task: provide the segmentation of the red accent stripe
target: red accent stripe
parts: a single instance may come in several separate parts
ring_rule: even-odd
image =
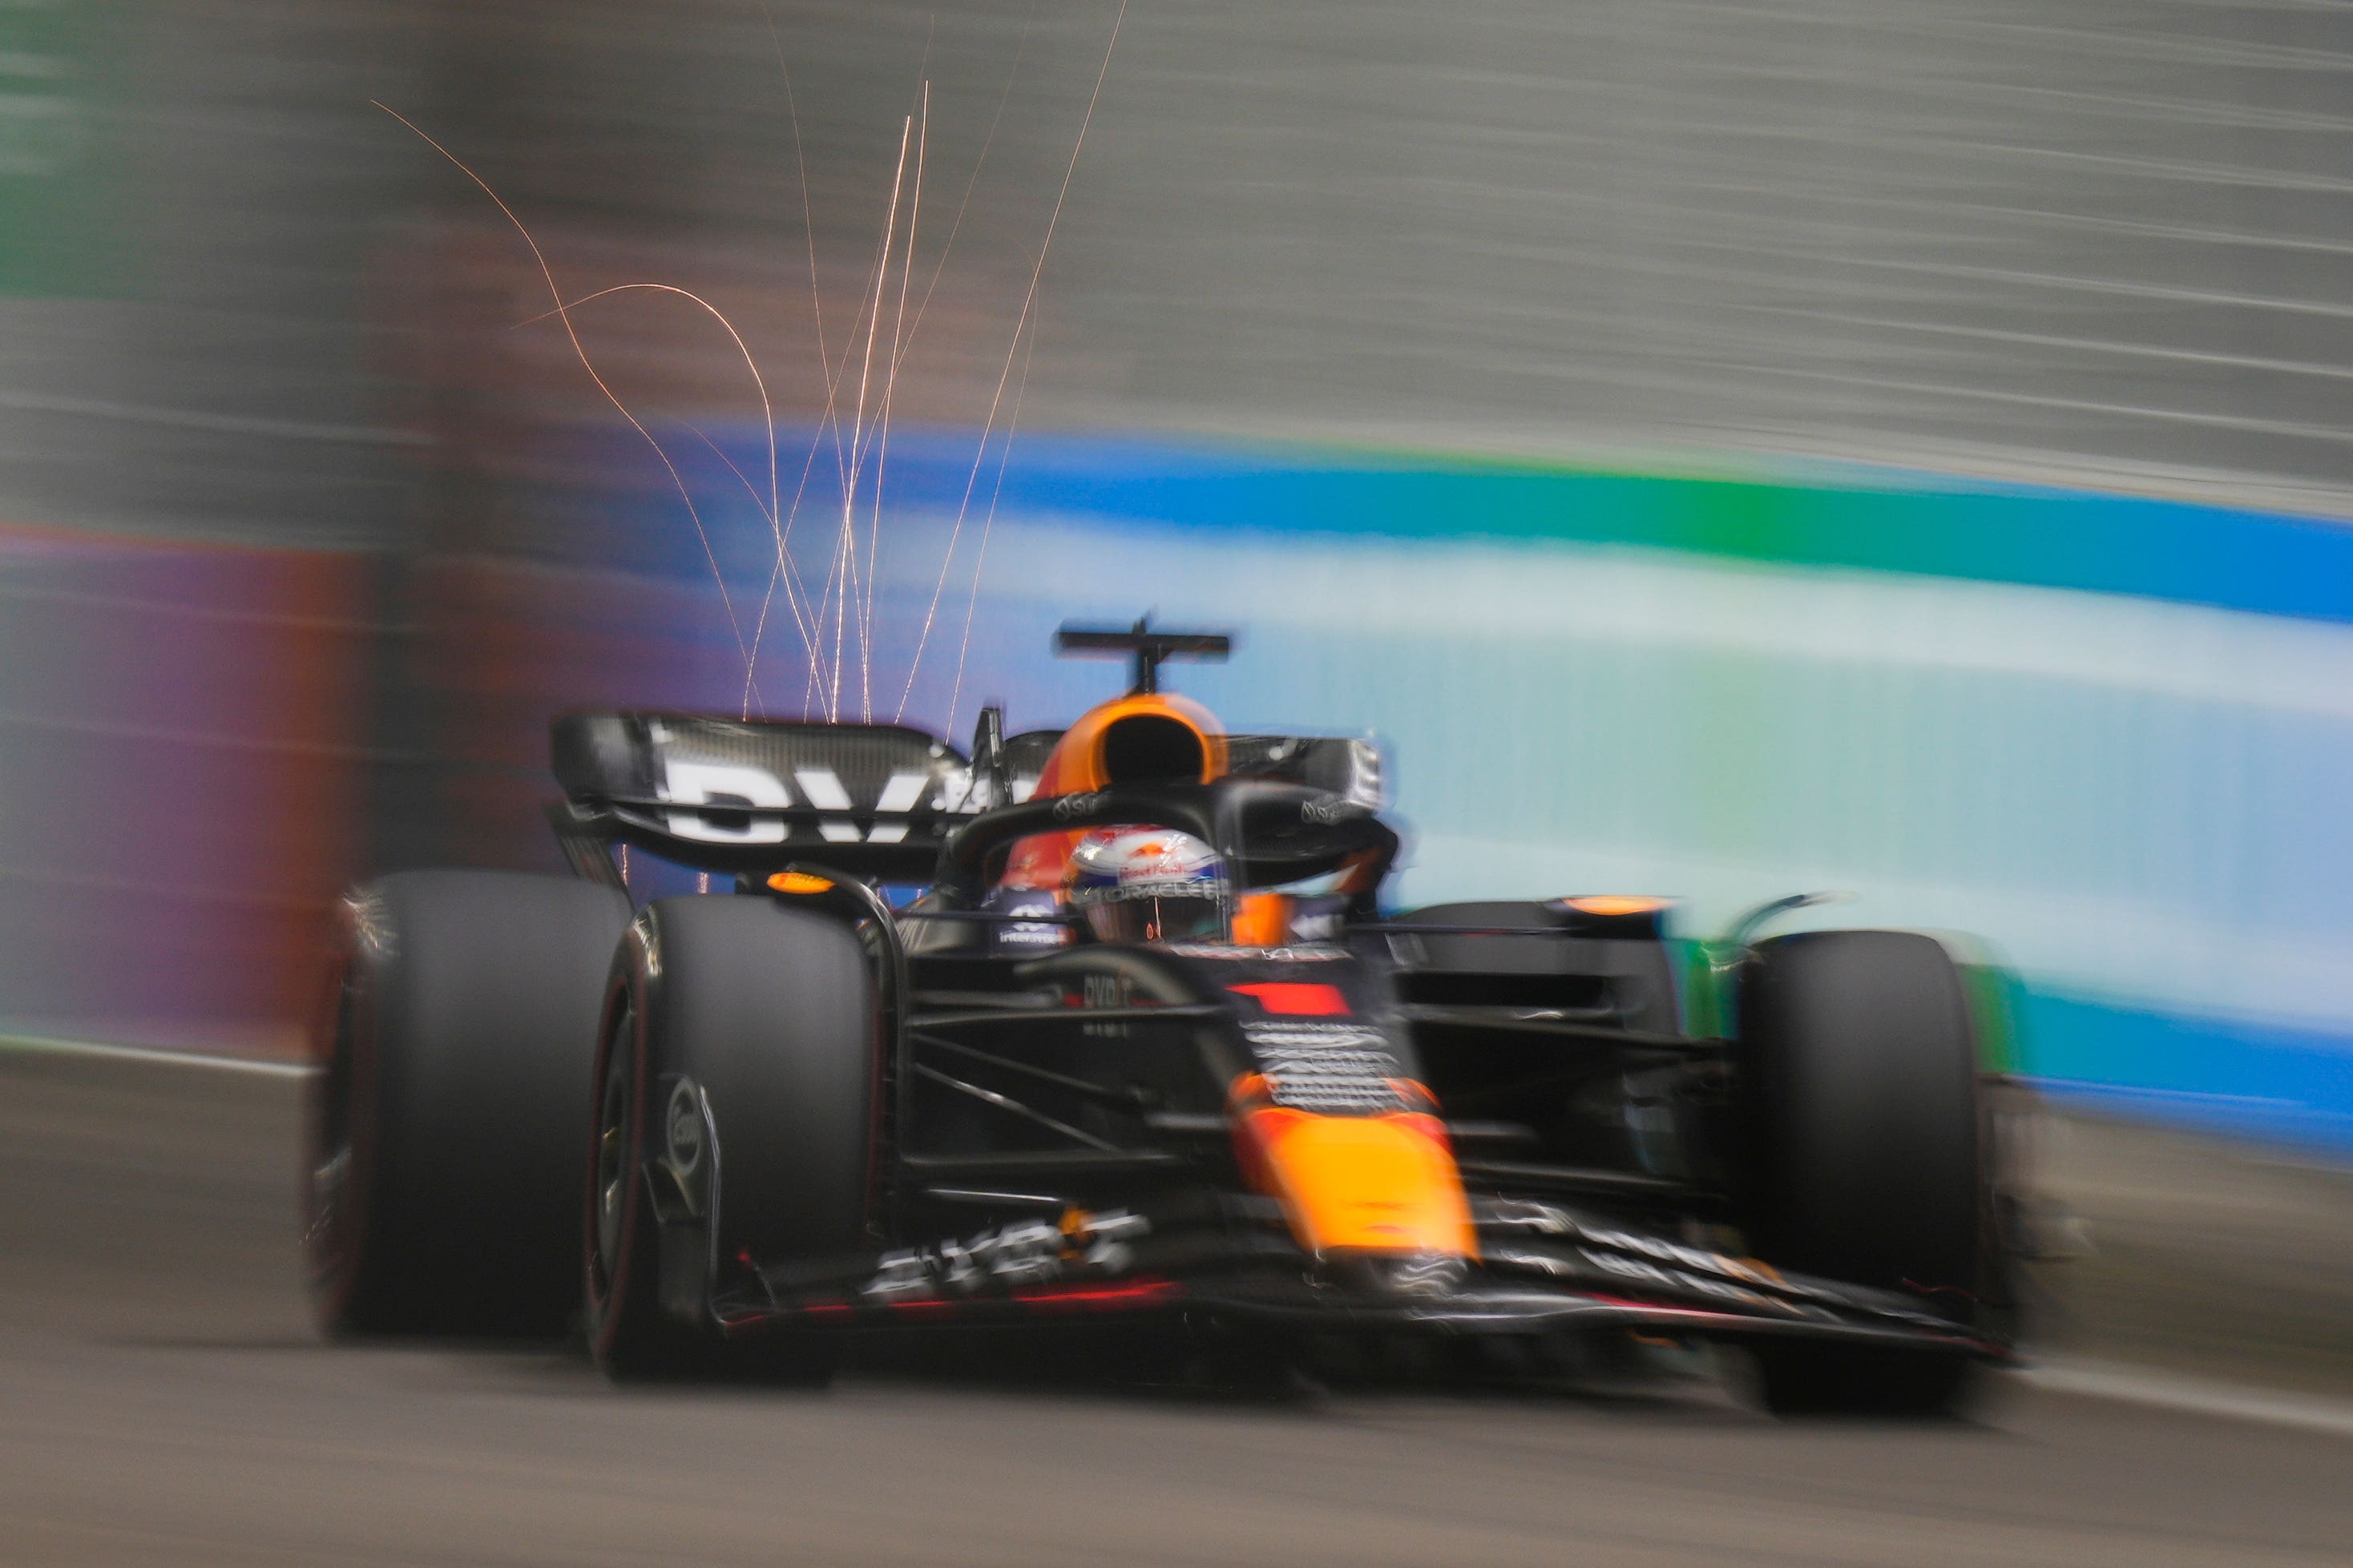
[[[1015,1291],[1007,1296],[900,1299],[874,1304],[913,1317],[954,1317],[965,1310],[1009,1300],[1034,1309],[1071,1308],[1092,1310],[1145,1305],[1182,1295],[1182,1286],[1166,1279],[1147,1278],[1111,1285],[1053,1287]],[[797,1304],[784,1311],[806,1319],[835,1321],[854,1317],[860,1304],[836,1300]],[[773,1320],[770,1313],[751,1312],[723,1320],[722,1327],[730,1331]]]
[[[1179,1293],[1181,1288],[1173,1281],[1155,1279],[1137,1280],[1114,1286],[1052,1288],[1014,1292],[1013,1299],[1028,1305],[1044,1307],[1071,1305],[1092,1308],[1166,1300]]]
[[[1320,983],[1263,982],[1228,986],[1229,991],[1254,997],[1269,1015],[1304,1016],[1348,1016],[1352,1013],[1342,992],[1335,985]]]

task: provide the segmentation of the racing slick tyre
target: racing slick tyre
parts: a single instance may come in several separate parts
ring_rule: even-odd
[[[630,926],[613,963],[596,1068],[596,1096],[586,1205],[586,1290],[591,1352],[608,1375],[627,1379],[751,1376],[816,1384],[830,1378],[839,1340],[827,1331],[769,1328],[736,1342],[722,1338],[711,1309],[714,1279],[745,1268],[848,1256],[867,1248],[880,1055],[873,964],[860,936],[845,922],[753,894],[671,898],[650,904]]]
[[[1876,931],[1801,933],[1760,943],[1744,965],[1739,983],[1738,1029],[1752,1161],[1748,1237],[1752,1250],[1772,1264],[1834,1279],[1918,1294],[1927,1309],[1972,1323],[1994,1269],[1977,1039],[1959,973],[1945,948],[1928,936]],[[1965,1354],[1766,1340],[1756,1347],[1765,1404],[1773,1412],[1925,1415],[1950,1412],[1962,1399],[1972,1363]]]
[[[438,870],[396,873],[353,890],[343,902],[332,982],[318,1026],[304,1186],[305,1247],[318,1316],[333,1333],[560,1334],[576,1311],[576,1136],[588,1091],[603,976],[630,910],[621,892],[574,879],[499,871]]]

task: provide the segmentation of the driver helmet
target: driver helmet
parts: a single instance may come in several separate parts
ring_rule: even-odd
[[[1112,827],[1086,833],[1071,852],[1064,885],[1071,907],[1082,915],[1099,941],[1127,943],[1223,941],[1226,936],[1228,879],[1222,861],[1208,845],[1187,834],[1157,828]]]

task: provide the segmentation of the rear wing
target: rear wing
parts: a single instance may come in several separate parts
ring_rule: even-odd
[[[1338,795],[1371,811],[1386,805],[1381,753],[1370,740],[1358,737],[1246,735],[1228,735],[1229,772],[1236,776],[1261,777],[1299,784]]]
[[[1037,731],[1001,738],[993,709],[982,718],[976,762],[926,732],[904,726],[739,720],[678,712],[575,711],[558,716],[552,725],[553,769],[565,796],[549,814],[567,858],[581,874],[608,883],[617,879],[608,847],[617,842],[690,868],[728,874],[766,874],[796,861],[816,862],[851,876],[891,882],[928,883],[937,869],[942,845],[952,828],[989,807],[1028,801],[1060,731]],[[1373,810],[1380,805],[1380,756],[1370,742],[1351,737],[1230,736],[1228,740],[1230,773],[1306,784]]]
[[[695,868],[731,873],[762,873],[810,858],[853,876],[895,881],[929,881],[947,827],[994,803],[963,754],[931,735],[902,726],[728,720],[692,714],[594,711],[560,715],[553,723],[554,770],[566,799],[554,812],[555,826],[577,869],[609,880],[582,860],[584,849],[603,862],[605,844],[618,841]]]

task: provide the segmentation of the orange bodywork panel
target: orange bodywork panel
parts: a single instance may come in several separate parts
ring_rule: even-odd
[[[1172,720],[1193,731],[1200,740],[1204,764],[1199,783],[1211,783],[1228,771],[1228,751],[1221,727],[1208,709],[1175,694],[1132,693],[1092,708],[1059,738],[1041,772],[1032,799],[1101,790],[1110,784],[1103,763],[1103,740],[1110,728],[1122,719],[1145,716]],[[1063,880],[1070,853],[1084,831],[1039,835],[1015,845],[1000,886],[1021,889],[1060,888]]]
[[[1314,1256],[1343,1251],[1446,1256],[1477,1258],[1474,1226],[1449,1139],[1440,1120],[1421,1111],[1399,1111],[1376,1116],[1325,1116],[1264,1102],[1258,1091],[1264,1080],[1252,1074],[1240,1081],[1231,1128],[1239,1162],[1251,1185],[1280,1202],[1296,1241]]]
[[[1293,901],[1289,896],[1273,892],[1250,892],[1237,898],[1230,939],[1238,947],[1275,947],[1284,945],[1290,940]]]

